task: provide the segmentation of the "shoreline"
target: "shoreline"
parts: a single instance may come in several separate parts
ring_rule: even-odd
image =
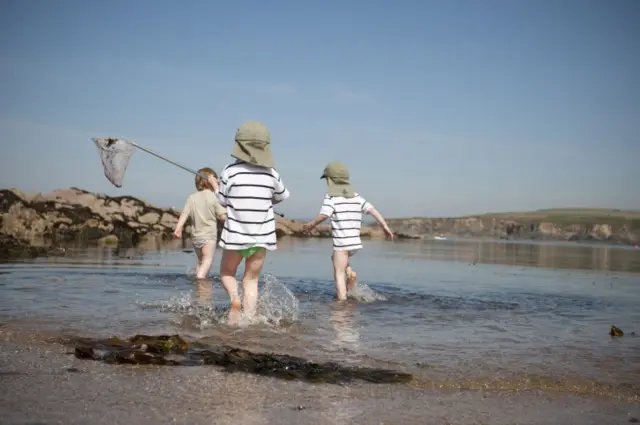
[[[0,258],[31,258],[62,253],[62,247],[69,243],[97,243],[127,247],[133,247],[148,243],[154,244],[167,242],[173,238],[172,232],[180,212],[171,208],[161,208],[131,196],[110,197],[76,188],[69,188],[46,193],[26,194],[17,189],[0,189]],[[547,221],[557,217],[545,210],[544,214],[522,213],[519,217],[511,213],[471,217],[386,219],[399,240],[426,240],[433,239],[539,241],[558,241],[637,246],[640,242],[640,219],[630,215],[603,216],[601,212],[593,213],[591,217],[575,216],[575,220],[565,215],[559,222]],[[302,232],[303,221],[276,216],[276,233],[278,238],[331,238],[330,224],[321,224],[308,234]],[[363,239],[379,240],[386,238],[378,223],[362,225],[361,235]],[[191,228],[188,223],[183,232],[183,241],[190,237]]]
[[[448,388],[443,389],[393,384],[311,384],[240,373],[226,373],[208,366],[142,366],[112,365],[76,358],[64,344],[42,335],[13,331],[7,325],[0,327],[0,348],[3,358],[0,375],[5,390],[0,396],[0,407],[7,423],[40,422],[50,424],[125,424],[151,420],[159,424],[179,423],[204,424],[216,423],[273,424],[291,425],[300,423],[317,424],[354,423],[459,424],[481,423],[502,424],[540,424],[540,410],[545,410],[544,424],[580,423],[588,425],[606,423],[625,423],[640,416],[640,403],[590,395],[583,396],[537,390],[511,391]]]

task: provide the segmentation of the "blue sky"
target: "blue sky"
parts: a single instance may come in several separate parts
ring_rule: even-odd
[[[163,0],[0,1],[0,186],[43,192],[73,186],[110,194],[131,194],[164,206],[181,206],[193,187],[192,175],[139,151],[133,156],[121,190],[106,181],[92,137],[122,137],[132,139],[190,167],[211,166],[218,170],[231,161],[234,132],[244,120],[261,120],[270,127],[277,166],[293,196],[279,208],[288,216],[311,217],[318,212],[326,186],[318,177],[327,162],[337,159],[349,165],[355,187],[386,216],[438,216],[557,207],[597,207],[640,208],[640,25],[640,2],[633,0],[602,1],[580,0],[546,1],[503,0],[389,1],[173,1]]]

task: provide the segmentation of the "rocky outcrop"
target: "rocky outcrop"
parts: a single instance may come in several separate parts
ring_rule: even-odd
[[[486,237],[508,239],[554,240],[577,241],[597,241],[618,244],[636,244],[640,242],[640,221],[632,219],[599,217],[563,217],[555,219],[551,216],[525,219],[478,216],[479,217],[445,218],[416,218],[387,220],[390,227],[397,231],[420,235],[426,238],[435,236],[456,237]]]
[[[16,189],[0,190],[0,234],[31,243],[35,240],[45,243],[85,242],[104,241],[118,242],[124,245],[136,246],[144,237],[170,238],[173,227],[176,223],[179,212],[172,210],[158,208],[142,200],[128,196],[112,197],[92,193],[76,188],[58,190],[48,194],[39,194],[27,195]]]
[[[4,235],[0,242],[0,258],[25,257],[44,255],[47,246],[58,246],[70,243],[92,243],[96,242],[121,245],[121,247],[136,246],[145,240],[166,241],[172,238],[172,233],[181,211],[154,206],[144,200],[128,196],[111,197],[93,193],[77,188],[70,188],[46,194],[26,194],[16,189],[0,189],[0,235]],[[277,237],[331,237],[330,225],[320,225],[309,234],[302,233],[302,222],[276,217]],[[382,230],[370,227],[363,227],[362,238],[384,238]],[[183,233],[185,238],[189,238],[191,227],[187,225]],[[411,238],[415,236],[400,233],[399,237]]]

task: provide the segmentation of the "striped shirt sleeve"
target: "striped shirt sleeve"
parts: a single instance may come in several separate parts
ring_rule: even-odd
[[[321,208],[319,213],[320,215],[324,215],[329,217],[333,215],[335,208],[333,204],[333,200],[329,197],[325,196],[322,207]]]
[[[369,202],[365,200],[367,199],[362,198],[362,210],[365,214],[368,213],[372,208],[373,210],[373,205]]]
[[[227,208],[228,180],[228,173],[226,167],[222,172],[220,176],[219,183],[219,190],[217,196],[218,201],[222,207]]]
[[[289,190],[285,186],[279,173],[275,170],[273,170],[274,186],[274,193],[273,200],[279,202],[286,200],[290,195]]]

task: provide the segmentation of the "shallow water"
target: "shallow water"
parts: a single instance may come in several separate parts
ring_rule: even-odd
[[[399,369],[416,374],[417,386],[444,389],[477,388],[493,390],[536,389],[581,395],[604,395],[637,402],[640,389],[640,337],[631,336],[632,330],[640,334],[640,250],[622,247],[483,241],[365,242],[365,248],[352,259],[361,284],[348,303],[333,302],[335,291],[330,260],[331,240],[281,240],[278,252],[268,255],[259,309],[263,322],[234,328],[225,324],[226,294],[217,281],[196,285],[193,280],[194,254],[178,249],[142,253],[101,248],[73,250],[66,257],[0,265],[0,322],[22,329],[85,336],[131,335],[135,333],[175,332],[210,344],[226,343],[260,351],[274,351],[308,358]],[[621,338],[611,338],[607,333],[613,323],[628,334]],[[218,251],[211,275],[217,274],[220,255]]]

